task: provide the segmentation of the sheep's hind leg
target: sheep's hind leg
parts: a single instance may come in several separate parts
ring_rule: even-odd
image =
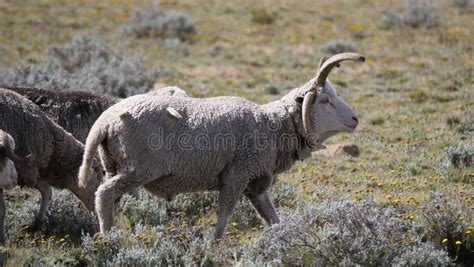
[[[0,245],[4,245],[5,241],[5,225],[6,209],[4,197],[3,189],[0,189]]]
[[[265,192],[261,194],[257,194],[247,193],[246,196],[250,201],[258,213],[268,224],[272,224],[279,223],[279,219],[278,215],[270,198],[267,192]]]
[[[105,233],[110,230],[115,226],[115,201],[119,198],[125,193],[131,190],[140,186],[140,183],[134,180],[134,175],[129,173],[125,174],[118,174],[107,180],[101,185],[100,185],[95,194],[95,200],[96,212],[99,220],[99,224],[101,233]]]
[[[51,188],[47,183],[42,180],[38,180],[36,187],[40,192],[41,196],[41,202],[39,210],[31,226],[31,230],[36,231],[41,229],[45,218],[47,209],[50,201],[51,200],[52,192]]]

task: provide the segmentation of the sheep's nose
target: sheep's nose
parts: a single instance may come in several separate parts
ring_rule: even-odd
[[[358,118],[354,116],[351,118],[356,122],[358,122]]]

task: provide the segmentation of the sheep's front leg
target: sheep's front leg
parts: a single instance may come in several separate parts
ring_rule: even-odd
[[[258,213],[268,224],[271,224],[280,223],[278,215],[270,198],[267,192],[265,192],[261,194],[257,194],[247,193],[245,194],[246,196],[250,201]]]
[[[46,182],[42,180],[38,180],[36,187],[40,192],[41,196],[41,201],[40,208],[31,227],[32,227],[32,230],[37,230],[41,229],[43,223],[45,218],[47,209],[50,201],[51,200],[52,192],[51,188]]]
[[[6,209],[4,197],[3,189],[0,189],[0,245],[4,245],[5,241],[5,225]]]
[[[214,236],[216,240],[222,238],[226,229],[228,221],[230,217],[233,213],[236,205],[239,198],[242,194],[247,185],[248,178],[247,180],[241,176],[230,176],[232,177],[227,177],[226,181],[229,181],[229,183],[222,186],[220,190],[218,204],[218,218]]]

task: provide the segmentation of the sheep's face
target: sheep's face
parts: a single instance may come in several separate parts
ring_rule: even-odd
[[[319,142],[322,142],[330,137],[342,132],[353,132],[356,128],[358,124],[358,120],[354,112],[346,103],[343,99],[338,96],[332,82],[326,81],[325,86],[317,92],[316,100],[311,108],[312,125],[318,138]]]
[[[9,158],[5,155],[4,150],[3,152],[0,148],[0,189],[4,189],[8,190],[13,188],[17,183],[17,173],[16,171],[14,162]],[[15,144],[12,138],[9,138],[10,146],[13,150],[15,148]],[[3,144],[0,144],[0,147],[3,147]]]
[[[98,187],[102,184],[104,173],[102,166],[98,160],[94,160],[91,170],[91,176],[87,183],[83,186],[81,186],[77,183],[70,188],[73,193],[82,201],[86,208],[90,211],[94,211],[95,207],[95,193]]]

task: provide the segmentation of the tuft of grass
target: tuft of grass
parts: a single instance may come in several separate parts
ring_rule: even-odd
[[[394,10],[385,10],[382,12],[382,16],[380,20],[379,24],[382,29],[390,29],[398,27],[402,25],[403,23],[403,17],[401,13]]]
[[[461,134],[465,134],[470,132],[474,132],[474,125],[472,121],[470,122],[461,122],[456,128],[456,132],[460,133]]]
[[[320,47],[322,51],[330,54],[334,54],[346,52],[355,52],[356,50],[356,46],[353,42],[337,39],[333,40],[331,40]]]
[[[455,168],[460,168],[464,167],[469,166],[473,163],[474,157],[474,145],[472,144],[459,144],[455,146],[450,146],[445,149],[446,157]]]
[[[376,125],[380,125],[384,124],[385,120],[383,116],[381,115],[376,115],[370,119],[370,124],[375,126]]]
[[[438,193],[431,193],[429,202],[422,207],[422,214],[426,228],[426,238],[441,247],[448,252],[454,262],[463,266],[472,266],[474,263],[474,251],[473,253],[474,243],[472,240],[472,232],[473,228],[469,224],[474,218],[470,217],[470,213],[466,209],[458,200],[449,200],[444,196]]]
[[[278,95],[279,93],[279,91],[277,87],[273,86],[267,86],[266,88],[265,86],[265,91],[267,94],[274,95]]]
[[[426,91],[427,90],[425,90],[421,88],[418,88],[416,89],[409,94],[410,98],[416,102],[423,102],[427,100],[428,99],[428,95]]]
[[[250,8],[249,11],[251,18],[252,22],[259,24],[272,24],[275,22],[276,18],[276,14],[268,11],[267,9],[263,8]]]
[[[473,163],[474,155],[474,145],[469,143],[465,144],[461,142],[460,144],[446,147],[444,150],[446,159],[438,165],[438,170],[443,177],[449,181],[455,182],[462,181],[468,183],[472,183],[474,180],[474,167]]]

